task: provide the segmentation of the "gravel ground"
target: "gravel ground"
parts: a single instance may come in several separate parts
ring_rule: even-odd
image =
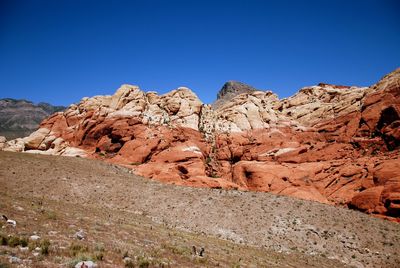
[[[400,225],[395,223],[371,217],[362,213],[318,203],[264,193],[194,188],[162,184],[158,182],[136,176],[127,169],[102,162],[88,159],[0,152],[0,193],[2,194],[0,212],[6,211],[10,216],[19,217],[18,221],[27,221],[22,214],[14,211],[15,205],[13,199],[25,205],[32,201],[42,200],[58,214],[61,221],[68,222],[68,215],[73,214],[75,209],[96,218],[96,222],[104,224],[104,232],[111,233],[125,225],[138,226],[140,221],[155,229],[147,234],[156,241],[162,238],[161,233],[172,230],[188,237],[180,242],[183,247],[192,247],[189,240],[206,239],[201,241],[214,250],[216,254],[210,253],[209,262],[197,265],[213,267],[217,264],[226,267],[234,266],[232,254],[236,254],[234,261],[245,267],[252,266],[269,266],[273,263],[280,267],[336,267],[340,266],[371,267],[397,267],[400,260]],[[194,266],[191,259],[180,260],[176,255],[166,256],[184,267]],[[264,262],[252,263],[250,254],[255,254],[261,260],[269,255],[273,260],[266,258]],[[239,252],[221,253],[228,246],[237,245]],[[117,225],[106,224],[116,217]],[[87,223],[86,230],[93,230],[93,225]],[[28,216],[30,207],[24,209]]]

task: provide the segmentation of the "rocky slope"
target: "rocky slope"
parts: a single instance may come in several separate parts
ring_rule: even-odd
[[[400,134],[400,69],[397,69],[373,86],[360,88],[325,84],[303,88],[292,97],[281,100],[270,91],[249,90],[232,98],[214,109],[209,105],[202,103],[194,93],[187,88],[179,88],[161,96],[153,92],[143,92],[137,86],[123,85],[113,96],[98,96],[83,99],[79,104],[70,106],[66,111],[55,114],[43,121],[39,129],[26,138],[14,140],[3,144],[4,150],[66,155],[77,155],[104,160],[124,165],[132,169],[138,174],[165,182],[181,185],[261,191],[297,197],[329,204],[343,205],[396,221],[400,221],[400,163],[399,156]]]
[[[19,100],[8,98],[0,99],[0,136],[4,136],[9,139],[12,139],[20,137],[24,137],[28,135],[37,129],[40,124],[42,120],[54,113],[65,109],[67,107],[57,106],[53,106],[47,103],[39,103],[36,105],[29,101],[25,100]]]

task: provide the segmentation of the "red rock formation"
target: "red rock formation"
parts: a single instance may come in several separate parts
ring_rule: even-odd
[[[153,92],[145,93],[133,86],[124,85],[112,96],[100,96],[83,99],[79,104],[70,106],[65,112],[56,114],[43,121],[39,130],[26,138],[2,144],[5,149],[67,155],[78,155],[100,159],[129,167],[138,174],[164,182],[190,186],[249,190],[269,192],[320,202],[346,206],[399,221],[400,215],[400,68],[385,77],[375,85],[369,88],[348,87],[325,84],[301,89],[295,96],[280,101],[274,93],[252,90],[239,95],[224,103],[214,110],[208,105],[203,105],[194,93],[184,87],[161,96]]]

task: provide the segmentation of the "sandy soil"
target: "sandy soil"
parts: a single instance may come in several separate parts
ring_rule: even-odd
[[[80,259],[94,259],[100,267],[124,267],[123,257],[130,256],[133,267],[188,267],[336,267],[344,266],[367,267],[397,267],[400,260],[400,225],[371,217],[362,213],[317,203],[264,193],[192,188],[161,184],[135,175],[127,169],[102,162],[87,159],[0,152],[0,212],[17,221],[17,226],[13,228],[2,222],[1,236],[29,237],[35,232],[43,239],[50,239],[50,255],[33,256],[33,251],[7,245],[1,246],[0,260],[5,266],[14,255],[20,258],[20,264],[7,264],[22,267],[71,267]],[[192,253],[192,246],[205,248],[205,257],[200,257]],[[78,240],[74,234],[82,229],[86,239]]]

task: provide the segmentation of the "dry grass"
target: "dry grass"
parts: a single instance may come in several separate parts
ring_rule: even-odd
[[[369,217],[363,214],[309,202],[259,193],[188,188],[164,185],[134,176],[124,169],[100,162],[85,159],[42,156],[0,152],[0,212],[17,221],[17,228],[7,227],[1,230],[1,239],[11,237],[27,238],[36,232],[42,239],[36,242],[28,241],[29,251],[21,251],[19,247],[0,246],[0,263],[8,263],[9,256],[16,255],[29,267],[39,267],[72,266],[81,260],[92,260],[104,267],[293,267],[344,267],[342,261],[363,266],[396,267],[399,259],[399,225]],[[193,246],[205,248],[205,257],[195,256],[192,251]],[[74,234],[81,229],[85,234],[85,240],[78,240]],[[38,257],[33,256],[36,246],[40,248]]]

